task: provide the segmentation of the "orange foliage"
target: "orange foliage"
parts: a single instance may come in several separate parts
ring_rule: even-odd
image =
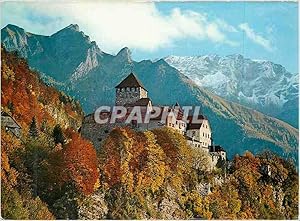
[[[121,182],[121,157],[118,148],[121,144],[121,138],[122,138],[121,134],[121,130],[118,128],[111,132],[109,137],[106,139],[105,144],[103,147],[106,154],[106,161],[104,165],[104,172],[107,184],[108,182],[109,186],[112,186],[116,184]]]
[[[13,111],[12,115],[23,128],[27,128],[34,116],[39,124],[44,120],[48,122],[48,124],[53,126],[55,122],[54,116],[45,106],[49,105],[53,107],[60,107],[62,102],[60,100],[60,93],[55,89],[53,87],[47,86],[41,81],[38,74],[30,70],[27,63],[24,59],[18,58],[14,54],[6,52],[5,49],[1,48],[2,55],[1,62],[2,60],[1,73],[1,85],[2,89],[1,98],[1,103],[2,107],[7,107],[9,103],[13,104]],[[76,111],[77,107],[73,107],[69,102],[65,106],[65,111],[73,117],[81,118],[81,110],[77,113]]]
[[[166,130],[153,130],[153,132],[155,135],[158,143],[162,148],[164,152],[168,159],[167,162],[172,172],[173,171],[177,168],[177,166],[179,158],[179,149],[174,142],[175,142],[169,135]]]
[[[259,168],[261,164],[260,159],[256,157],[251,153],[250,152],[246,152],[244,156],[236,156],[234,160],[234,168],[236,168],[235,176],[250,190],[251,189],[255,191],[255,186],[257,182],[257,180],[262,176],[259,172]],[[251,173],[248,172],[251,171]]]
[[[86,140],[81,137],[78,133],[72,131],[68,131],[67,133],[70,139],[63,151],[64,172],[67,174],[69,181],[75,183],[76,187],[85,194],[89,194],[94,191],[94,187],[99,178],[99,175],[97,166],[98,164],[97,159],[96,152],[92,144]]]
[[[139,185],[141,181],[141,176],[145,179],[147,179],[144,174],[149,160],[149,151],[147,148],[147,139],[144,133],[134,131],[128,128],[116,128],[111,132],[109,137],[107,138],[103,147],[105,154],[105,161],[103,166],[104,170],[104,174],[107,182],[110,187],[120,183],[125,183],[127,186],[129,191],[131,191]]]
[[[18,173],[17,172],[12,166],[11,168],[9,156],[14,149],[21,148],[21,144],[18,140],[14,139],[13,135],[6,133],[3,129],[1,132],[1,178],[2,184],[4,183],[8,185],[15,185]]]

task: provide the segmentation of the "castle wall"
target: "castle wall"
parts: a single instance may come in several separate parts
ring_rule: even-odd
[[[201,147],[205,148],[209,148],[207,147],[211,146],[211,129],[208,120],[202,120],[202,124],[200,128],[198,129],[193,129],[187,130],[186,135],[192,138],[193,137],[197,140],[201,142]]]
[[[192,147],[196,148],[200,148],[207,153],[209,153],[209,148],[202,147],[202,146],[201,142],[191,140],[187,140],[187,143]]]
[[[160,120],[150,120],[149,123],[145,124],[147,123],[138,124],[137,129],[138,130],[142,131],[155,129],[158,128],[165,126],[164,124],[160,123]]]
[[[122,105],[133,103],[137,101],[142,98],[147,98],[147,91],[140,87],[136,88],[132,88],[128,87],[126,88],[117,88],[116,91],[116,105],[120,106],[124,106]]]
[[[173,128],[177,130],[182,134],[185,134],[186,128],[186,122],[185,122],[181,120],[176,119],[175,114],[172,112],[171,111],[166,119],[166,126],[169,127]]]
[[[123,123],[118,123],[110,124],[112,123],[100,124],[96,123],[94,119],[94,115],[90,115],[86,117],[85,117],[82,124],[81,131],[81,135],[85,138],[91,141],[96,149],[100,148],[102,143],[107,137],[112,130],[117,127],[122,127],[129,126]]]
[[[84,118],[81,129],[81,135],[85,138],[91,141],[95,147],[97,149],[101,148],[102,143],[107,137],[112,130],[117,127],[124,127],[129,126],[138,131],[144,131],[162,127],[166,125],[160,122],[160,120],[150,120],[150,122],[146,124],[147,123],[140,123],[136,125],[127,124],[123,122],[124,123],[118,123],[110,124],[112,123],[100,124],[96,123],[94,119],[94,115],[89,115]]]
[[[202,141],[203,148],[204,147],[209,148],[207,147],[211,146],[211,131],[210,126],[208,122],[208,120],[204,120],[201,129],[200,127],[200,131],[199,135],[200,137],[200,141]]]

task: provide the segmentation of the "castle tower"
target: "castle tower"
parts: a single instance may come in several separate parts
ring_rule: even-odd
[[[143,85],[137,78],[133,73],[131,73],[119,84],[115,87],[116,89],[116,99],[115,104],[119,106],[123,106],[126,104],[131,104],[136,102],[142,98],[147,98],[147,91]]]

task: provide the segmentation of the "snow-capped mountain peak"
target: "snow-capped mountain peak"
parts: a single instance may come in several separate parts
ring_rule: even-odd
[[[298,74],[292,74],[286,70],[283,66],[266,60],[257,60],[246,58],[238,54],[224,56],[213,55],[193,56],[170,56],[165,58],[166,62],[177,69],[191,79],[200,86],[204,87],[221,96],[229,100],[237,102],[259,110],[271,115],[275,116],[283,110],[285,104],[290,101],[296,101],[298,98],[298,90],[299,86],[298,79]]]

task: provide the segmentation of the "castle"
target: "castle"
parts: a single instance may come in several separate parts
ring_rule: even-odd
[[[188,144],[194,148],[200,148],[210,154],[213,167],[215,166],[220,158],[226,161],[226,152],[221,146],[214,146],[212,139],[212,133],[209,121],[204,115],[198,115],[198,123],[193,123],[192,116],[188,116],[187,120],[184,120],[183,111],[178,103],[173,105],[173,106],[163,110],[159,116],[150,119],[148,123],[133,121],[125,122],[127,115],[124,118],[112,123],[99,124],[95,122],[94,114],[87,115],[84,119],[81,129],[82,136],[92,141],[95,147],[99,148],[102,142],[113,128],[120,127],[129,126],[136,130],[142,131],[149,130],[161,127],[169,127],[174,129],[185,136]],[[142,118],[144,118],[147,112],[151,112],[153,108],[151,99],[148,96],[148,91],[134,74],[130,73],[127,77],[116,86],[116,92],[115,105],[125,107],[128,113],[135,107],[139,107],[142,113]],[[113,113],[110,111],[101,111],[101,117],[110,117]],[[162,109],[165,107],[158,107]]]

